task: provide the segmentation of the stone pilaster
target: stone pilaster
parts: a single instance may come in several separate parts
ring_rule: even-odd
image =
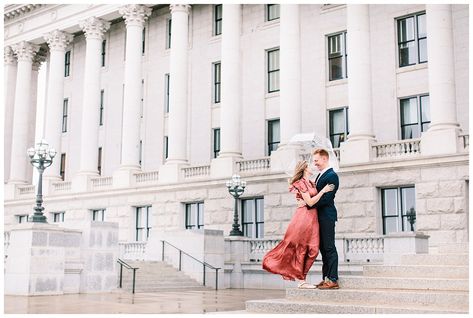
[[[14,108],[15,86],[17,70],[17,61],[11,46],[6,46],[4,49],[4,105],[5,109],[4,128],[4,181],[9,180],[11,154],[12,138],[13,120]]]

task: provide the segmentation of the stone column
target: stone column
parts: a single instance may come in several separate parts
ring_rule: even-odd
[[[124,17],[126,25],[126,54],[124,84],[124,100],[123,115],[122,138],[121,165],[121,170],[140,170],[139,160],[140,152],[140,115],[142,71],[141,65],[142,55],[141,47],[142,41],[142,31],[144,27],[144,23],[151,14],[152,9],[142,5],[132,4],[123,6],[119,9],[119,13]]]
[[[101,53],[103,37],[111,23],[95,17],[92,17],[78,23],[85,33],[86,41],[85,64],[84,70],[82,112],[80,150],[80,166],[78,175],[85,175],[98,176],[97,164],[98,152],[98,134],[99,126],[100,94],[101,90],[100,83],[101,59]]]
[[[290,162],[298,162],[299,151],[295,145],[287,145],[293,136],[301,132],[301,113],[300,68],[300,7],[296,4],[281,4],[280,11],[280,112],[281,142],[277,151],[271,153],[271,169],[274,171],[285,171]]]
[[[26,176],[26,169],[30,167],[26,151],[29,146],[27,143],[28,134],[29,112],[29,108],[31,92],[32,66],[33,60],[40,46],[27,42],[23,41],[12,47],[18,59],[16,85],[15,93],[14,110],[12,134],[11,158],[9,184],[21,184],[27,183]]]
[[[14,107],[15,87],[17,68],[17,61],[11,46],[6,46],[4,50],[4,120],[4,181],[9,180],[10,168],[11,150]]]
[[[450,4],[427,4],[426,9],[427,39],[428,57],[428,71],[430,104],[431,122],[428,131],[422,134],[421,147],[421,153],[424,155],[433,155],[455,153],[460,149],[458,134],[459,134],[459,125],[457,121],[456,99],[455,92],[455,76],[454,72],[455,68],[453,34],[452,11]]]
[[[211,173],[212,177],[218,177],[231,176],[235,170],[235,161],[242,158],[241,151],[241,78],[241,62],[240,47],[241,25],[241,4],[223,4],[221,55],[222,91],[220,111],[221,149],[219,157],[212,160],[211,169]]]
[[[183,166],[188,164],[187,155],[187,121],[188,115],[187,111],[188,91],[188,32],[189,24],[188,19],[190,9],[190,5],[184,4],[171,4],[170,6],[172,21],[172,30],[170,60],[170,94],[169,99],[170,107],[168,123],[169,139],[169,155],[165,165],[161,167],[159,179],[162,183],[171,182],[177,182],[180,177],[180,171]]]
[[[347,51],[349,55],[347,63],[349,77],[348,82],[349,110],[349,116],[350,132],[347,142],[341,144],[341,164],[347,164],[367,162],[371,161],[372,148],[372,144],[375,140],[372,121],[371,74],[370,35],[370,26],[369,5],[363,4],[347,4]]]
[[[63,31],[55,30],[45,35],[44,38],[47,42],[50,50],[49,70],[46,99],[46,113],[44,124],[44,139],[57,151],[57,155],[50,167],[46,169],[44,175],[45,179],[54,180],[60,180],[60,164],[61,148],[62,126],[63,105],[64,95],[64,80],[65,58],[65,52],[66,48],[72,40],[73,36]]]

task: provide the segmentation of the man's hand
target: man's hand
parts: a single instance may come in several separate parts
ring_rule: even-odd
[[[301,199],[297,199],[297,205],[298,207],[302,207],[306,205],[305,201]]]

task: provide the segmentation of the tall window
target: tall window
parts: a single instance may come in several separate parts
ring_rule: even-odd
[[[63,100],[63,108],[62,125],[62,133],[67,132],[67,126],[68,108],[68,100],[67,98]]]
[[[68,77],[70,75],[70,71],[71,57],[71,52],[70,50],[66,52],[65,53],[65,75],[63,76]]]
[[[343,108],[329,111],[329,130],[330,140],[332,144],[333,148],[340,148],[340,143],[345,141],[349,132],[348,127],[348,106]]]
[[[62,153],[61,155],[60,168],[60,175],[62,180],[64,181],[65,179],[65,174],[66,158],[66,153]]]
[[[213,158],[217,158],[219,154],[220,150],[220,128],[216,128],[214,129],[213,130]]]
[[[214,6],[214,35],[220,35],[222,32],[222,4],[220,4]]]
[[[280,142],[280,121],[281,120],[278,119],[274,120],[269,120],[268,123],[268,155],[271,155],[271,152],[277,149]]]
[[[251,199],[246,199],[242,200],[242,221],[243,235],[247,237],[254,238],[264,238],[264,198],[253,198]]]
[[[427,42],[426,19],[426,13],[419,13],[397,20],[398,44],[399,67],[402,67],[427,62]]]
[[[411,186],[405,187],[398,187],[383,189],[381,190],[382,202],[383,235],[393,232],[410,231],[411,227],[408,216],[408,214],[416,214],[415,203],[415,187]],[[416,229],[415,222],[414,224],[414,230]]]
[[[103,118],[104,102],[104,90],[101,90],[100,101],[100,110],[99,121],[99,125],[102,126],[103,124]]]
[[[168,113],[169,113],[169,93],[170,75],[171,74],[167,73],[165,75],[165,112]]]
[[[267,4],[266,7],[266,21],[270,21],[275,20],[280,18],[280,5],[278,4]]]
[[[186,204],[186,210],[185,225],[186,229],[199,229],[204,227],[204,204],[203,202],[200,202],[196,203]]]
[[[17,219],[19,224],[29,222],[29,216],[27,215],[17,215]]]
[[[102,173],[102,147],[99,147],[98,150],[98,172],[100,176]]]
[[[214,72],[214,103],[220,103],[221,95],[221,63],[219,62],[213,64]]]
[[[142,165],[142,161],[143,145],[142,140],[140,140],[139,147],[139,163],[140,167]]]
[[[53,212],[52,214],[52,218],[54,223],[64,222],[64,220],[65,212]]]
[[[141,84],[141,96],[140,113],[140,117],[143,118],[144,108],[144,79],[142,79]]]
[[[430,116],[429,95],[422,95],[409,98],[402,99],[400,100],[401,126],[401,138],[404,139],[420,138],[422,132],[426,131],[428,129],[430,122]]]
[[[268,91],[269,93],[277,91],[279,91],[280,84],[279,81],[279,73],[280,69],[279,64],[279,48],[267,51],[267,70],[268,74],[267,78],[268,82]]]
[[[149,236],[149,233],[151,229],[151,217],[152,211],[151,206],[144,206],[140,207],[136,207],[136,241],[147,241]]]
[[[101,66],[104,67],[105,65],[106,49],[106,40],[103,40],[102,43],[101,61]]]
[[[347,76],[347,61],[346,38],[347,32],[342,32],[334,35],[328,36],[328,52],[329,74],[329,81],[331,81],[346,78]]]
[[[164,136],[163,149],[164,147],[163,151],[164,155],[164,162],[168,157],[168,136]]]
[[[145,46],[146,32],[146,28],[143,28],[142,33],[142,55],[146,54],[145,53]]]
[[[105,221],[105,209],[98,209],[96,210],[92,210],[92,221],[101,221],[101,222]]]
[[[167,27],[166,25],[167,30],[166,37],[166,49],[172,48],[171,47],[171,31],[172,21],[173,20],[169,19],[167,21]]]

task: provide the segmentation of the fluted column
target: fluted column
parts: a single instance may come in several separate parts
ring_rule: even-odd
[[[82,110],[80,150],[80,166],[78,174],[89,175],[98,175],[97,165],[98,151],[98,137],[99,123],[100,95],[101,89],[100,85],[101,53],[103,37],[111,23],[95,17],[92,17],[78,23],[85,33],[86,41],[85,66],[84,69]]]
[[[124,17],[126,25],[126,54],[124,84],[124,102],[123,115],[122,138],[121,165],[121,170],[136,170],[140,169],[139,161],[140,151],[140,113],[142,70],[141,65],[142,53],[141,49],[142,39],[142,32],[145,22],[150,15],[152,10],[142,5],[132,4],[124,6],[119,9],[119,13]]]
[[[299,5],[295,4],[281,4],[280,11],[280,108],[281,146],[290,141],[291,137],[301,132],[301,118],[300,65],[300,30]]]
[[[347,46],[348,58],[347,62],[348,72],[348,89],[349,119],[350,131],[347,142],[341,144],[340,155],[340,161],[342,165],[369,162],[372,158],[372,144],[375,140],[373,129],[373,116],[372,112],[371,83],[370,24],[369,5],[363,4],[347,4]]]
[[[27,143],[28,134],[29,112],[29,108],[31,92],[32,64],[35,56],[40,46],[23,41],[12,47],[18,59],[16,85],[15,94],[12,139],[11,159],[9,183],[13,184],[18,183],[26,183],[26,170],[29,165],[27,158],[26,151],[29,146]]]
[[[55,159],[50,167],[46,169],[44,174],[45,178],[60,180],[60,160],[61,148],[62,126],[62,120],[64,93],[65,50],[72,40],[73,36],[63,31],[56,30],[44,35],[44,38],[48,44],[50,52],[49,63],[49,72],[46,97],[46,114],[44,124],[44,137],[51,147],[57,151],[58,155]]]
[[[222,84],[220,114],[221,144],[221,149],[219,157],[241,157],[241,142],[240,138],[241,134],[241,74],[240,42],[241,24],[241,4],[223,4],[222,29],[221,60],[222,67],[221,72]]]
[[[455,69],[452,12],[452,6],[449,4],[426,4],[426,18],[428,63],[429,94],[431,122],[427,131],[422,133],[421,140],[421,153],[424,155],[437,155],[457,153],[463,149],[462,142],[459,137],[460,128],[457,119],[457,115],[455,89]]]
[[[188,18],[190,6],[183,4],[172,4],[170,7],[172,19],[172,30],[170,60],[170,92],[169,101],[170,105],[169,118],[169,155],[166,164],[178,164],[187,163],[187,122],[188,76]]]
[[[15,87],[17,68],[17,61],[11,46],[6,46],[4,49],[4,181],[9,180],[11,155],[12,135],[13,121],[14,107]]]

